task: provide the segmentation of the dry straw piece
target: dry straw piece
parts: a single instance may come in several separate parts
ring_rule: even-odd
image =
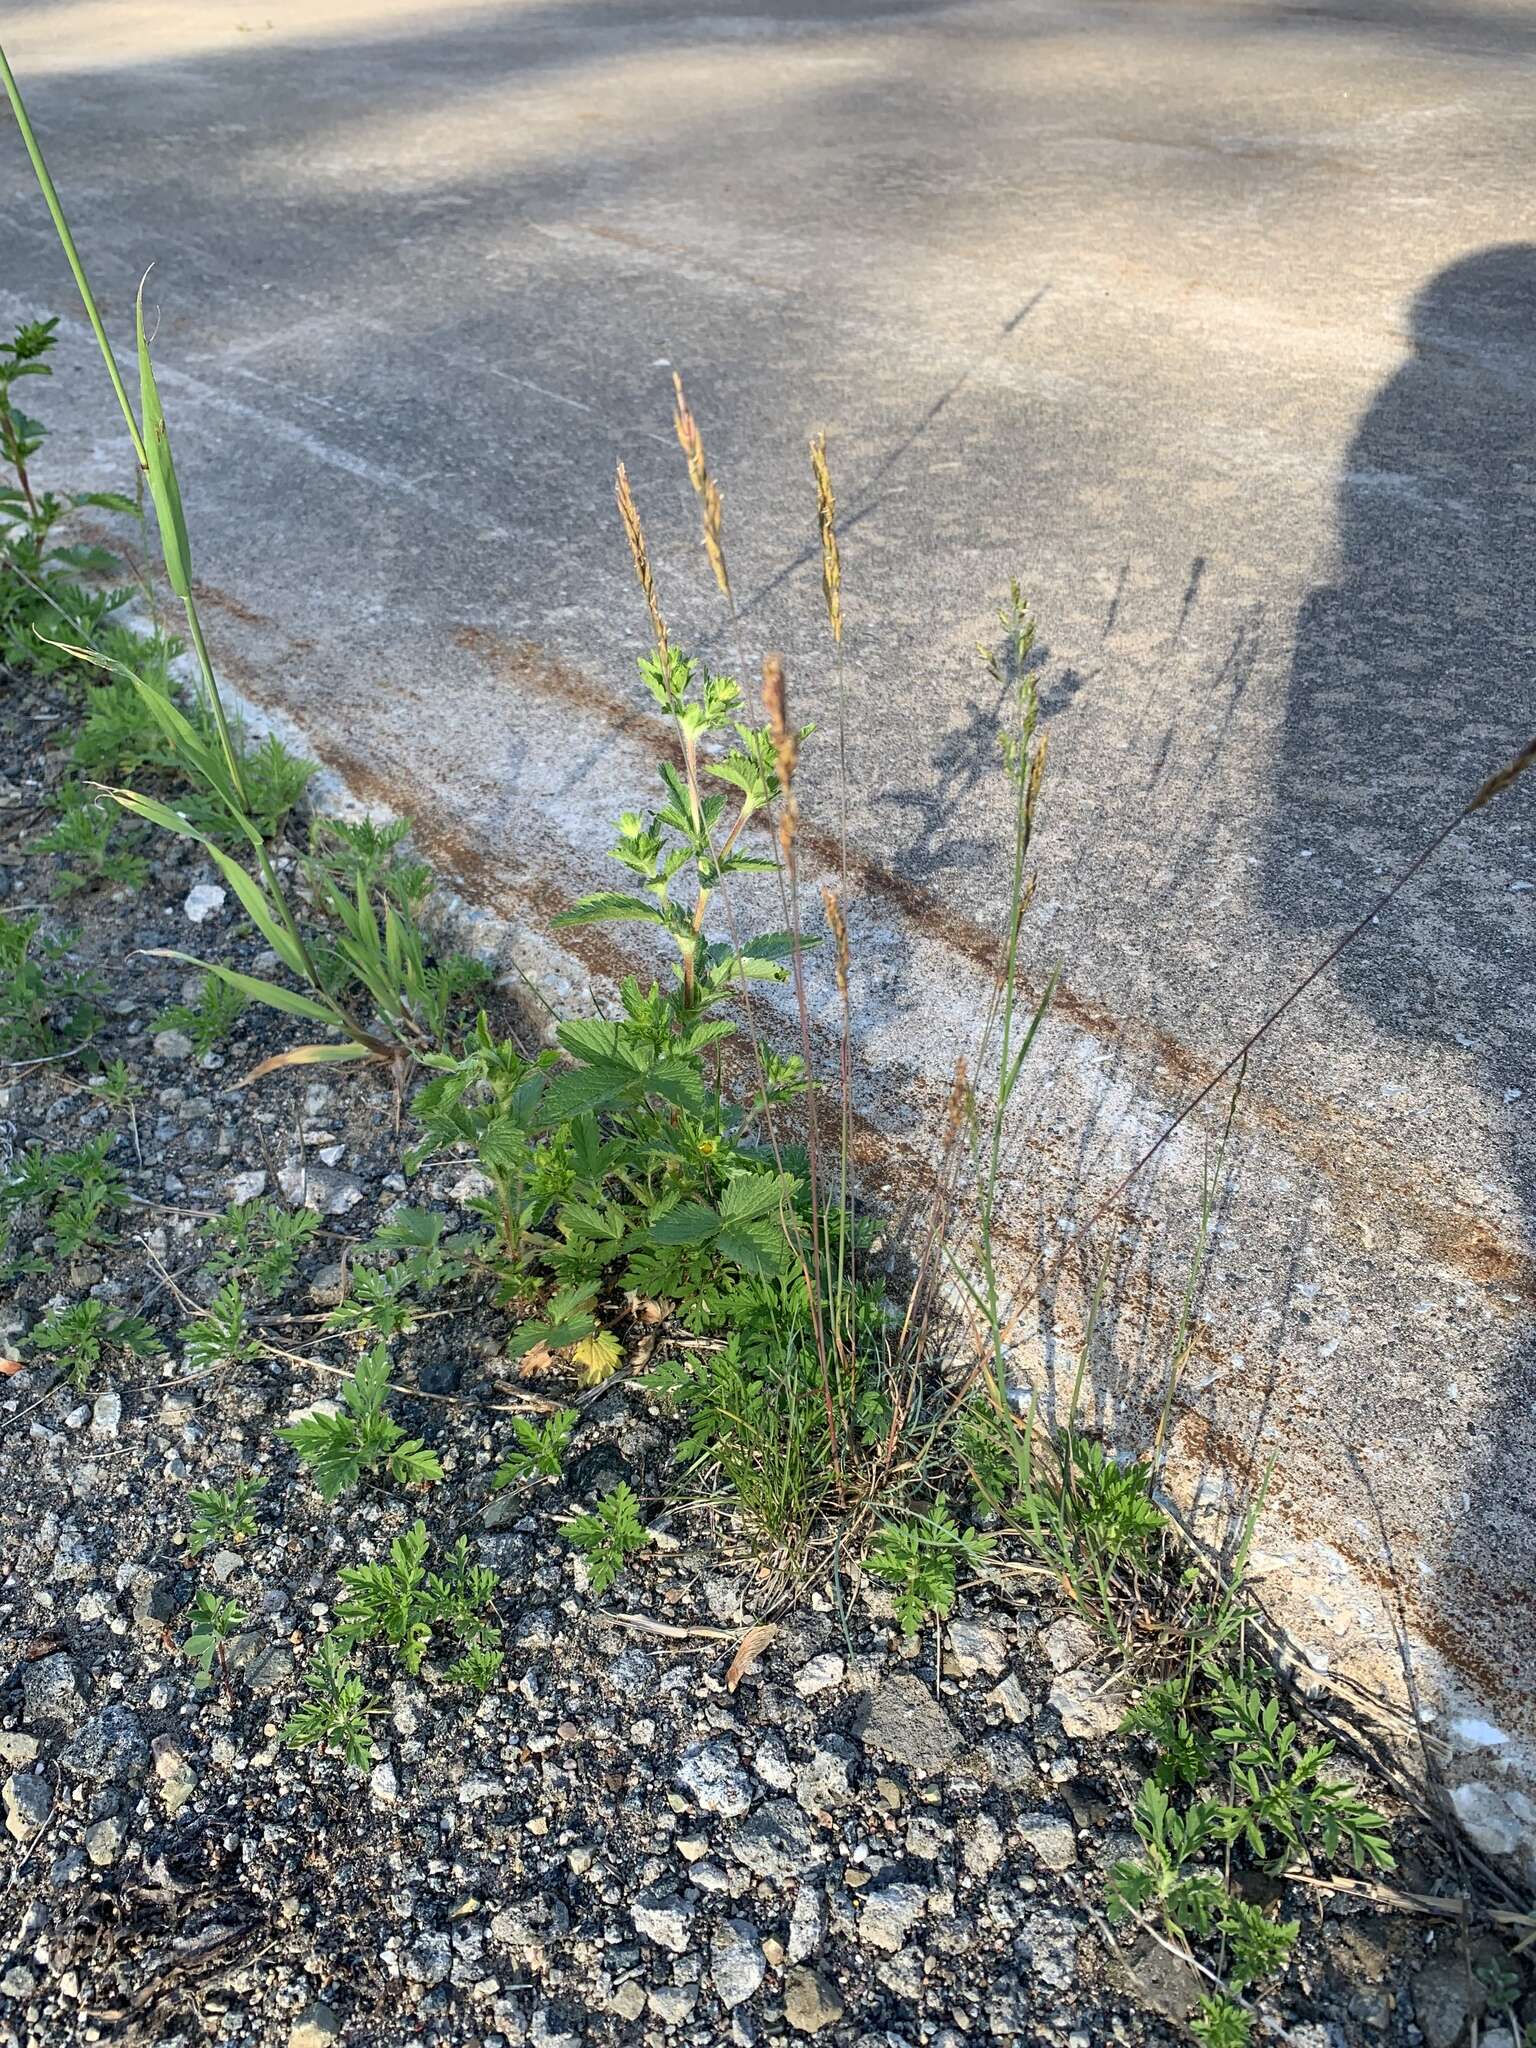
[[[728,605],[733,601],[723,549],[723,496],[708,469],[701,433],[688,405],[680,376],[674,370],[675,412],[674,422],[678,440],[685,456],[690,482],[701,506],[704,546],[718,586]]]
[[[822,574],[824,598],[830,627],[835,642],[840,646],[842,636],[841,569],[835,522],[836,503],[825,456],[826,440],[823,432],[811,439],[810,458],[818,495],[818,522],[822,553]]]
[[[665,670],[668,659],[668,637],[656,593],[643,531],[624,464],[621,460],[617,466],[615,491],[618,507],[637,576],[650,616],[654,637]]]

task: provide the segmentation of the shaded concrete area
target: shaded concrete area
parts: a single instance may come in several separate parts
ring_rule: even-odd
[[[164,380],[220,656],[366,799],[407,809],[467,899],[530,924],[602,874],[607,818],[640,791],[656,737],[632,675],[644,624],[610,506],[614,456],[628,460],[678,637],[729,664],[668,419],[670,365],[682,368],[722,480],[748,660],[781,645],[804,714],[835,727],[803,438],[828,428],[845,530],[856,988],[866,1173],[875,1187],[920,1183],[954,1059],[975,1035],[1004,888],[995,698],[972,654],[1010,575],[1022,576],[1042,619],[1054,770],[1031,957],[1066,974],[1009,1167],[1019,1270],[1047,1249],[1449,810],[1536,725],[1531,525],[1536,516],[1536,22],[1525,5],[1133,4],[544,5],[59,4],[10,8],[5,36],[118,332],[152,257]],[[1469,825],[1395,918],[1310,998],[1251,1072],[1177,1448],[1184,1493],[1220,1511],[1275,1458],[1263,1560],[1299,1634],[1335,1666],[1393,1685],[1403,1618],[1444,1731],[1473,1702],[1512,1738],[1450,1766],[1490,1774],[1536,1727],[1530,1684],[1532,1522],[1532,814],[1528,792]],[[1124,1215],[1098,1388],[1106,1423],[1133,1442],[1159,1379],[1215,1120],[1174,1144]],[[69,284],[12,135],[0,158],[0,310],[70,309]],[[59,468],[106,483],[124,467],[108,395],[76,325],[53,391]],[[527,956],[581,998],[629,957],[600,935],[561,959],[530,941]],[[1048,1374],[1077,1341],[1070,1285],[1019,1363]],[[807,807],[835,822],[835,748],[808,758]]]

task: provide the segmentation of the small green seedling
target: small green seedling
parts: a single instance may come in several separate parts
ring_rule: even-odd
[[[523,1416],[514,1417],[512,1426],[518,1445],[499,1466],[492,1480],[492,1490],[500,1490],[510,1484],[530,1481],[544,1477],[559,1478],[564,1456],[579,1418],[577,1410],[563,1409],[537,1423]]]
[[[262,1347],[249,1331],[244,1302],[238,1282],[232,1279],[221,1286],[202,1318],[182,1330],[181,1337],[189,1367],[198,1372],[223,1366],[236,1366],[260,1356]]]
[[[221,1679],[227,1680],[225,1645],[246,1623],[248,1616],[235,1600],[203,1590],[196,1595],[189,1616],[191,1625],[181,1647],[196,1667],[201,1681],[207,1682],[211,1679],[214,1662],[218,1664]]]
[[[163,1348],[151,1327],[140,1317],[109,1309],[101,1300],[90,1298],[46,1316],[31,1333],[30,1344],[40,1354],[54,1358],[72,1385],[80,1391],[104,1358],[117,1351],[141,1359],[157,1356]]]
[[[340,1754],[354,1771],[368,1771],[375,1755],[369,1722],[385,1710],[371,1698],[355,1673],[346,1643],[333,1634],[324,1640],[302,1676],[308,1697],[285,1724],[281,1735],[286,1745],[293,1748],[313,1747]]]
[[[384,1408],[390,1362],[387,1349],[381,1342],[360,1357],[353,1375],[342,1391],[342,1413],[314,1412],[277,1432],[312,1472],[323,1498],[329,1503],[366,1473],[382,1466],[397,1486],[432,1484],[443,1476],[437,1455],[416,1438],[408,1438]]]
[[[229,1037],[247,1008],[247,998],[239,989],[211,974],[204,974],[195,1003],[173,1005],[160,1016],[157,1029],[180,1031],[190,1040],[197,1055],[204,1056]]]
[[[585,1558],[590,1588],[598,1597],[605,1593],[625,1567],[628,1557],[644,1547],[648,1538],[633,1491],[622,1481],[602,1498],[595,1511],[572,1518],[562,1525],[565,1535]]]
[[[950,1613],[955,1598],[957,1567],[963,1563],[974,1569],[980,1567],[994,1547],[994,1538],[957,1525],[949,1510],[946,1495],[938,1494],[928,1512],[883,1525],[867,1557],[868,1570],[895,1587],[895,1609],[898,1623],[906,1634],[917,1634],[930,1616],[941,1619]]]
[[[189,1497],[194,1511],[188,1537],[188,1552],[195,1557],[213,1542],[239,1544],[253,1536],[256,1530],[254,1503],[268,1483],[264,1476],[251,1475],[240,1478],[230,1489],[194,1489]]]
[[[344,1568],[340,1575],[349,1595],[339,1606],[337,1637],[349,1647],[378,1640],[393,1646],[408,1674],[418,1675],[436,1629],[447,1629],[461,1645],[461,1655],[442,1675],[448,1680],[484,1692],[501,1666],[500,1629],[488,1615],[497,1588],[494,1572],[471,1561],[466,1539],[459,1538],[440,1573],[427,1571],[428,1538],[424,1523],[418,1520],[411,1530],[393,1541],[388,1561]]]
[[[96,976],[64,967],[70,944],[68,937],[44,938],[41,912],[17,919],[0,913],[0,1059],[19,1061],[52,1057],[85,1044],[102,1021],[97,999],[103,992]]]
[[[202,1226],[201,1235],[212,1247],[204,1270],[217,1278],[227,1277],[249,1283],[259,1299],[269,1299],[280,1293],[292,1276],[301,1252],[307,1247],[319,1228],[319,1215],[307,1208],[288,1210],[269,1200],[258,1199],[234,1204]]]

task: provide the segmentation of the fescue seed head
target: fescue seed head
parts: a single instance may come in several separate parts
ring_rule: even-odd
[[[787,859],[793,845],[798,816],[792,785],[798,754],[798,736],[788,719],[783,659],[775,653],[764,657],[762,698],[775,750],[778,776],[784,800],[779,827],[780,847]]]
[[[1485,807],[1518,781],[1524,773],[1536,766],[1536,739],[1533,739],[1517,756],[1482,785],[1467,806],[1467,814]]]
[[[839,993],[846,998],[848,991],[849,943],[846,921],[837,892],[825,885],[821,891],[822,901],[835,942],[836,954],[835,976]]]
[[[643,531],[624,464],[621,460],[617,466],[615,493],[618,507],[637,576],[650,616],[654,637],[665,674],[668,658],[668,641],[665,623],[659,607]]]
[[[810,443],[811,464],[816,484],[818,501],[818,523],[822,553],[822,575],[825,606],[834,641],[840,645],[842,634],[841,579],[840,557],[835,526],[836,503],[825,456],[825,433],[814,436]]]
[[[700,431],[687,403],[680,375],[674,371],[676,433],[686,459],[690,483],[701,505],[704,546],[718,586],[729,604],[731,592],[723,549],[723,502],[721,493],[708,469]]]

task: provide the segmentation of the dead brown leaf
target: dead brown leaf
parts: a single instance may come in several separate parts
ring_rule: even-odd
[[[726,1675],[726,1685],[733,1694],[741,1680],[749,1671],[778,1632],[778,1624],[762,1623],[750,1628],[739,1643]]]

